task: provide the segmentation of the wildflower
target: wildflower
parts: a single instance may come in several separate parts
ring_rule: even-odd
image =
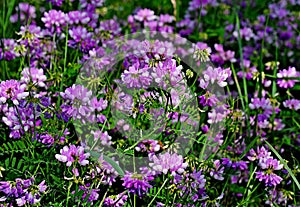
[[[195,59],[200,61],[201,62],[206,62],[210,60],[211,49],[206,43],[198,42],[195,46],[195,48],[196,46],[195,51],[193,55],[193,59],[194,57]]]
[[[18,47],[16,46],[18,46],[16,41],[13,39],[3,39],[1,42],[3,41],[4,50],[3,51],[1,47],[0,53],[1,51],[0,55],[0,59],[3,59],[9,61],[15,59],[15,58],[20,56],[18,52],[14,50]]]
[[[136,63],[127,70],[125,70],[123,74],[122,73],[121,78],[124,84],[129,88],[144,88],[150,86],[152,79],[152,78],[149,74],[148,69],[147,67],[143,68],[138,68],[140,67],[140,63]]]
[[[240,38],[243,39],[243,38],[247,41],[248,41],[252,38],[255,38],[255,36],[252,29],[250,28],[245,27],[241,29],[240,28]],[[234,37],[237,38],[239,37],[238,35],[238,31],[234,31],[233,34]]]
[[[295,110],[296,111],[300,109],[300,100],[296,99],[291,99],[287,100],[283,102],[283,106],[292,110]]]
[[[27,84],[32,83],[34,84],[32,85],[36,85],[40,87],[44,87],[46,86],[44,82],[48,79],[47,78],[44,74],[44,73],[43,69],[31,68],[24,68],[22,72],[21,73],[21,82],[23,82]]]
[[[95,166],[95,167],[91,169],[89,173],[85,176],[86,179],[91,180],[97,179],[101,180],[104,185],[108,185],[111,186],[115,181],[116,183],[116,179],[119,175],[118,173],[113,166],[103,159],[103,155],[102,153],[99,157],[98,161]],[[119,165],[118,161],[115,161],[117,165],[118,163]],[[115,160],[113,157],[112,160]]]
[[[35,185],[34,183],[34,179],[32,176],[31,178],[23,180],[24,179],[17,178],[13,181],[1,181],[0,184],[0,192],[6,194],[7,199],[11,199],[11,202],[16,202],[18,206],[31,205],[33,205],[39,203],[41,199],[41,195],[45,193],[47,186],[45,185],[45,181],[42,181],[39,185]]]
[[[37,105],[32,103],[28,103],[24,100],[21,100],[20,103],[17,108],[15,107],[8,107],[7,110],[2,118],[2,121],[9,127],[11,131],[9,136],[13,138],[20,138],[23,133],[34,129],[34,127],[40,126],[41,124],[40,114],[41,112]]]
[[[94,131],[90,132],[94,135],[94,141],[96,141],[100,140],[101,144],[104,146],[110,146],[112,143],[111,139],[113,138],[107,134],[109,133],[107,131],[103,132],[99,130],[96,131]]]
[[[183,175],[176,175],[174,178],[174,182],[179,190],[180,194],[180,196],[188,196],[194,202],[200,201],[206,197],[205,188],[206,180],[203,174],[202,175],[202,171],[198,171],[194,170],[192,173],[188,173]]]
[[[79,10],[75,11],[71,11],[67,14],[68,16],[68,23],[69,25],[82,24],[86,24],[90,21],[90,17],[89,17],[87,12],[83,11],[78,11]]]
[[[6,104],[7,100],[11,100],[15,105],[18,105],[20,100],[25,98],[30,94],[27,92],[25,92],[26,86],[25,84],[19,84],[21,83],[15,80],[8,80],[6,81],[2,81],[0,84],[0,103],[4,104],[5,102]]]
[[[243,63],[244,68],[245,72],[241,71],[237,72],[237,75],[241,78],[245,77],[247,80],[251,80],[253,78],[253,74],[257,72],[257,70],[255,66],[250,67],[250,61],[248,60],[244,60]]]
[[[153,11],[149,9],[142,9],[138,11],[136,15],[134,15],[134,19],[135,19],[141,22],[146,21],[151,21],[156,19],[157,18],[154,14],[154,11]]]
[[[224,45],[219,44],[215,44],[214,47],[217,52],[216,54],[212,54],[211,56],[211,60],[214,62],[220,64],[218,65],[222,65],[227,61],[229,61],[233,63],[237,61],[236,60],[234,57],[235,53],[234,51],[227,50],[229,51],[224,51],[223,46]]]
[[[262,171],[256,172],[256,178],[260,179],[258,180],[260,181],[264,181],[267,186],[275,186],[279,184],[283,179],[279,176],[274,173],[273,171],[276,170],[280,170],[283,168],[283,164],[279,164],[281,163],[277,160],[270,157],[260,162],[260,164],[261,168],[265,171]]]
[[[152,169],[157,173],[162,173],[166,174],[169,172],[173,175],[175,175],[177,173],[181,174],[182,173],[183,173],[188,164],[184,162],[183,157],[180,155],[175,154],[177,153],[171,154],[168,152],[167,152],[163,154],[159,154],[158,158],[155,154],[154,156],[150,158],[150,162],[151,161],[153,162],[149,164]]]
[[[210,66],[204,71],[203,72],[203,77],[204,78],[200,79],[200,88],[201,86],[204,90],[210,82],[212,84],[217,83],[220,87],[224,87],[228,84],[227,83],[226,81],[229,76],[231,76],[231,70],[228,68],[224,69],[220,68],[222,67],[214,68]]]
[[[224,172],[224,167],[221,167],[221,163],[220,160],[215,160],[213,163],[213,167],[210,171],[210,176],[211,176],[217,180],[224,180],[223,174]]]
[[[216,105],[219,101],[215,94],[212,93],[208,91],[205,92],[207,93],[203,94],[205,95],[199,96],[199,103],[203,106],[208,106],[213,107],[211,106],[216,106]]]
[[[267,158],[265,157],[271,157],[271,152],[270,152],[263,147],[265,146],[260,147],[262,148],[258,147],[257,146],[257,150],[256,153],[254,149],[250,149],[249,154],[250,155],[246,157],[251,161],[260,160]]]
[[[267,186],[275,186],[280,183],[283,179],[281,177],[274,173],[275,170],[280,170],[283,168],[283,164],[280,164],[280,162],[272,157],[270,152],[269,152],[263,147],[259,148],[258,146],[257,148],[257,152],[255,152],[252,148],[249,153],[250,154],[247,158],[252,161],[258,160],[258,165],[261,169],[260,171],[256,172],[256,176],[259,180],[260,181],[264,181]]]
[[[95,96],[91,101],[91,107],[95,110],[100,112],[101,111],[102,111],[107,108],[108,104],[108,101],[103,99],[104,98],[100,98],[99,101]]]
[[[75,118],[73,119],[78,119],[85,123],[85,119],[89,120],[90,116],[91,118],[92,108],[90,104],[90,100],[92,99],[92,91],[90,91],[86,88],[83,86],[74,84],[73,86],[66,89],[65,92],[61,92],[60,95],[65,99],[65,103],[61,106],[63,112],[70,117]]]
[[[127,171],[123,178],[122,177],[123,183],[122,185],[126,188],[130,190],[128,191],[138,195],[140,197],[147,192],[149,188],[152,188],[152,185],[150,185],[149,181],[152,181],[154,178],[149,170],[145,168],[141,168],[141,173],[132,173]]]
[[[225,104],[222,105],[218,106],[212,109],[211,112],[208,112],[208,118],[209,118],[207,122],[210,124],[216,123],[224,121],[227,116],[230,112],[227,108],[229,107]]]
[[[37,136],[37,140],[43,144],[48,145],[53,145],[55,140],[54,140],[53,136],[47,133],[42,133],[44,134],[38,134]]]
[[[31,22],[34,22],[34,20],[36,17],[36,8],[34,6],[24,2],[22,2],[18,4],[19,5],[15,7],[16,13],[11,15],[10,17],[10,21],[13,23],[19,22],[18,21],[20,16],[20,23],[23,24],[27,24],[28,20],[31,20]]]
[[[69,30],[69,34],[71,38],[68,42],[69,46],[74,47],[78,46],[83,52],[87,52],[91,50],[96,46],[96,41],[91,37],[93,37],[93,33],[88,31],[85,27],[79,26],[78,26],[70,29]]]
[[[127,200],[128,196],[123,193],[121,193],[115,196],[110,196],[106,198],[105,197],[104,203],[104,207],[123,207]]]
[[[55,157],[55,158],[61,162],[64,162],[69,167],[74,163],[78,163],[83,166],[84,166],[90,163],[89,162],[87,159],[91,155],[88,153],[84,153],[84,148],[80,146],[76,147],[75,145],[72,145],[68,146],[64,146],[63,149],[60,150],[60,154],[56,154]]]
[[[288,70],[284,69],[279,71],[277,74],[277,79],[278,77],[277,84],[282,88],[292,88],[298,80],[286,79],[284,78],[295,78],[300,77],[300,74],[296,71],[295,67],[291,67],[289,66]]]
[[[99,193],[97,193],[101,190],[97,189],[91,189],[89,182],[88,184],[82,185],[79,186],[79,191],[83,191],[83,193],[81,197],[82,200],[85,200],[92,205],[93,205],[93,201],[97,201],[99,198]]]
[[[51,33],[58,32],[56,33],[61,34],[63,30],[63,27],[67,25],[66,24],[68,20],[68,16],[60,10],[51,10],[49,11],[44,13],[44,17],[41,18],[42,22],[44,23],[46,28],[48,28]]]

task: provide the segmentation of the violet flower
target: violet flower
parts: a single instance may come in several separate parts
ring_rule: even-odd
[[[84,153],[84,148],[80,146],[76,147],[75,145],[72,145],[68,146],[64,146],[63,149],[60,150],[60,154],[56,154],[55,157],[55,158],[61,162],[67,163],[66,164],[66,166],[70,167],[74,162],[76,165],[77,161],[80,165],[84,166],[90,163],[89,162],[87,159],[91,155],[88,153]]]
[[[129,189],[129,192],[136,194],[140,197],[146,193],[147,193],[148,189],[153,187],[152,186],[150,183],[154,178],[150,171],[149,170],[145,168],[141,168],[141,173],[132,173],[127,171],[123,178],[120,180],[123,180],[123,184],[122,185],[127,189]]]
[[[44,73],[43,69],[31,68],[24,68],[20,75],[22,75],[20,80],[25,83],[27,84],[32,83],[34,85],[41,87],[46,87],[45,80],[46,82],[47,78],[44,74]]]
[[[42,22],[44,23],[46,28],[48,28],[51,33],[57,32],[55,33],[61,34],[63,30],[63,27],[66,26],[68,20],[68,16],[60,10],[51,10],[49,11],[44,13],[44,17],[41,18]]]
[[[300,77],[300,76],[299,72],[297,72],[295,67],[290,67],[290,65],[288,69],[286,69],[280,70],[277,74],[277,83],[279,87],[284,88],[292,88],[298,80],[288,79],[284,79],[287,78],[295,78]]]
[[[291,99],[287,100],[283,102],[283,106],[292,110],[295,110],[296,111],[300,109],[300,100],[296,99]]]
[[[167,152],[163,154],[159,154],[158,158],[156,155],[155,155],[150,158],[151,163],[149,165],[153,170],[155,173],[160,174],[160,173],[167,174],[169,171],[172,175],[176,175],[178,172],[179,174],[183,173],[188,165],[184,160],[182,156],[175,153],[173,154],[169,154],[171,153]]]
[[[9,100],[10,100],[16,105],[18,105],[20,100],[24,99],[30,94],[24,90],[26,89],[26,84],[19,84],[21,83],[15,80],[8,80],[6,81],[2,81],[0,84],[0,103],[4,104],[5,103]]]
[[[151,85],[152,78],[150,75],[147,67],[141,69],[139,63],[136,63],[127,70],[125,70],[123,74],[122,73],[121,78],[124,84],[129,88],[146,88]]]

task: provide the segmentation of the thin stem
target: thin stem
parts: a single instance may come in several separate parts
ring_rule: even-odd
[[[166,184],[169,180],[169,178],[167,178],[157,192],[153,198],[150,202],[147,207],[151,207],[151,205],[154,201],[155,199]]]

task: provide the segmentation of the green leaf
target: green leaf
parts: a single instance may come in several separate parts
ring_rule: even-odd
[[[16,157],[13,157],[11,164],[11,166],[13,169],[16,163]]]
[[[111,164],[112,167],[122,176],[124,176],[125,173],[124,172],[116,162],[107,156],[103,155],[103,159],[110,164]],[[100,153],[94,152],[95,151],[90,151],[90,153],[92,156],[97,158],[97,160],[100,156]]]

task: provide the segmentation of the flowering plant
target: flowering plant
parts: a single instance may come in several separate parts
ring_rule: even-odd
[[[50,0],[36,1],[2,0],[0,15],[0,206],[103,206],[107,207],[168,206],[184,207],[209,206],[300,206],[299,161],[298,156],[300,149],[300,84],[300,56],[299,14],[300,2],[296,0],[275,1],[237,1],[223,0],[157,1],[83,0]]]

